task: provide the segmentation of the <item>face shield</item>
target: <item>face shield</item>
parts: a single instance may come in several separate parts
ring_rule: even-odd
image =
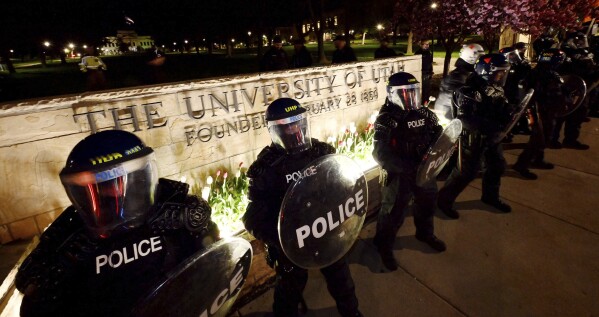
[[[521,64],[522,60],[517,50],[513,50],[515,51],[510,52],[505,55],[510,64],[515,65]]]
[[[501,67],[491,66],[491,71],[489,75],[488,83],[492,85],[504,86],[507,79],[507,77],[510,67]]]
[[[268,121],[268,129],[273,143],[279,146],[289,153],[293,154],[301,152],[311,147],[311,140],[307,117],[307,113],[305,112],[291,117],[270,121]]]
[[[575,40],[576,47],[579,48],[588,48],[589,46],[586,36],[581,36]]]
[[[97,237],[105,238],[116,232],[123,231],[139,226],[144,222],[145,218],[154,202],[154,196],[158,178],[154,153],[152,151],[147,155],[116,164],[101,167],[95,170],[91,170],[68,173],[61,173],[61,181],[69,198],[80,214],[88,229]]]
[[[416,110],[422,107],[421,101],[420,86],[419,84],[410,84],[412,85],[396,86],[388,86],[387,89],[388,98],[390,102],[398,106],[404,110]]]

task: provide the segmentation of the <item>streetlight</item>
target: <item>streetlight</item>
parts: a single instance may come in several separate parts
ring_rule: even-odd
[[[184,43],[187,44],[188,44],[188,40],[184,40]]]
[[[432,10],[436,10],[436,9],[438,6],[436,2],[433,2],[430,6]],[[434,50],[435,40],[434,42],[435,28],[433,28],[432,43],[433,50]]]
[[[46,47],[48,47],[52,44],[48,41],[44,41],[43,45]]]
[[[379,24],[376,26],[377,30],[381,31],[383,29],[383,25],[381,24]]]
[[[248,36],[251,36],[252,32],[250,31],[247,32]]]

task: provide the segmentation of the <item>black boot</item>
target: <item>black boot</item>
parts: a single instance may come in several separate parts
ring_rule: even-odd
[[[416,234],[416,239],[429,245],[430,247],[439,252],[442,252],[446,250],[446,246],[444,242],[436,237],[435,235],[425,236],[427,237],[421,237],[417,235]]]
[[[484,197],[480,199],[482,202],[495,208],[502,212],[507,213],[511,212],[511,208],[510,205],[509,205],[498,198],[496,199],[489,199]]]
[[[398,266],[398,264],[394,256],[392,251],[392,247],[383,245],[383,244],[378,241],[376,237],[375,237],[373,241],[374,244],[377,248],[377,250],[381,258],[383,264],[389,271],[393,271],[397,270]]]
[[[540,169],[544,169],[549,170],[554,168],[554,164],[548,162],[543,160],[538,160],[540,161],[534,161],[531,163],[531,167],[533,168]]]
[[[511,168],[513,169],[519,173],[524,179],[532,180],[536,180],[538,177],[536,174],[531,172],[528,168],[516,164]]]
[[[576,140],[577,141],[564,141],[563,144],[563,148],[566,148],[580,150],[587,150],[591,147],[589,145],[581,143],[580,142]]]
[[[439,193],[438,197],[437,204],[440,210],[447,216],[452,219],[457,219],[459,218],[459,214],[456,209],[453,208],[451,202],[448,202],[444,195],[442,189]]]

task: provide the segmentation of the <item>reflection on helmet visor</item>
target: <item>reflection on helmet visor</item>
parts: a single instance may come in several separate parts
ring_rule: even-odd
[[[394,104],[400,107],[404,110],[414,110],[418,109],[422,106],[420,100],[420,84],[414,84],[412,85],[398,86],[388,87],[388,96],[390,101]]]
[[[308,148],[311,146],[311,142],[307,118],[308,117],[304,114],[292,117],[300,120],[298,120],[291,122],[287,119],[273,121],[269,121],[269,132],[274,143],[290,153],[298,152]],[[281,122],[285,122],[287,123],[277,124]]]
[[[490,78],[489,83],[491,84],[495,84],[503,87],[507,79],[507,73],[508,75],[509,68],[498,68],[494,70]]]
[[[129,225],[136,220],[140,220],[148,212],[154,201],[154,192],[158,179],[154,155],[152,154],[112,166],[107,169],[99,171],[92,171],[61,175],[61,180],[70,199],[89,229],[100,237],[105,237],[118,227]]]

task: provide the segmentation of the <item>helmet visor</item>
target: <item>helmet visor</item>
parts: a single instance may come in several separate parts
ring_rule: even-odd
[[[69,198],[78,211],[89,230],[98,237],[104,238],[110,236],[113,232],[126,230],[140,225],[154,202],[155,189],[158,182],[158,178],[154,153],[114,165],[107,166],[102,169],[72,173],[61,173],[61,180]]]
[[[391,86],[387,87],[388,97],[390,102],[398,106],[404,110],[415,110],[421,108],[422,106],[420,98],[420,84],[411,84],[413,85],[395,86]]]
[[[306,112],[287,118],[272,121],[268,121],[268,129],[273,143],[279,146],[289,153],[295,153],[303,151],[311,147],[311,140],[307,117],[307,113]]]
[[[507,79],[508,73],[510,67],[494,67],[494,65],[491,69],[491,73],[489,76],[488,84],[493,84],[501,86],[504,86]]]

